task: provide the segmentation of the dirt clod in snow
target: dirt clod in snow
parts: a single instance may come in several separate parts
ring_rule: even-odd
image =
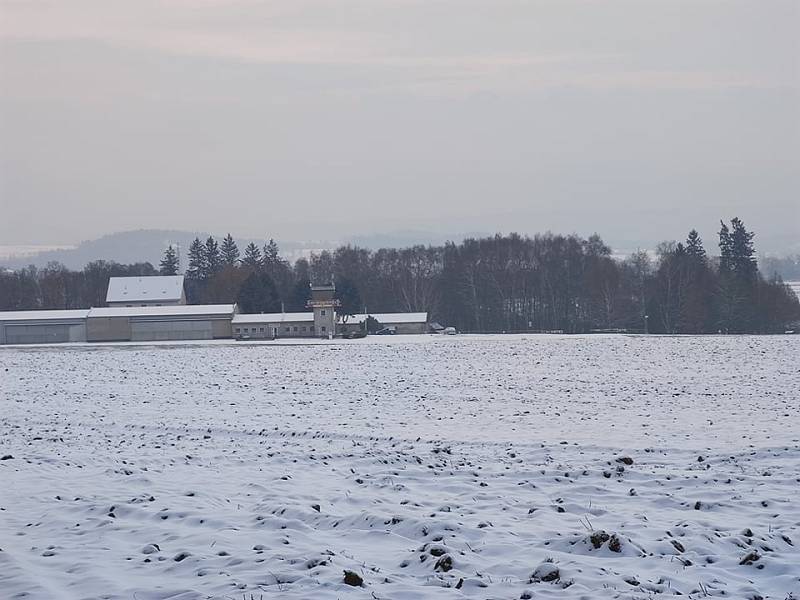
[[[531,583],[544,582],[554,582],[560,580],[560,570],[552,563],[545,562],[537,567],[531,577]]]
[[[453,567],[453,562],[452,558],[448,555],[444,555],[435,563],[434,568],[435,571],[446,572],[450,571]]]
[[[345,584],[356,587],[363,587],[363,578],[355,572],[348,570],[344,570],[344,577],[343,579]]]

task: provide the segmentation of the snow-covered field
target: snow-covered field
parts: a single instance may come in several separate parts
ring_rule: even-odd
[[[668,597],[800,598],[800,337],[635,337],[611,336],[399,337],[323,344],[213,344],[0,348],[0,598],[169,598],[475,598],[644,599]]]

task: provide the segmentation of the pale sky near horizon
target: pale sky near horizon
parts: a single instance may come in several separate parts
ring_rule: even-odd
[[[800,241],[800,0],[530,0],[365,0],[256,2],[251,0],[0,0],[0,245],[72,243],[116,231],[143,228],[175,228],[284,239],[331,239],[401,230],[598,232],[611,240],[678,239],[694,226],[708,237],[721,219],[740,215],[762,240],[789,245]]]

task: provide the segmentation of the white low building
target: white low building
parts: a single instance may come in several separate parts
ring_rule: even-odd
[[[108,284],[106,302],[109,307],[129,307],[186,305],[186,299],[184,289],[184,276],[180,275],[173,276],[121,277],[111,277]]]
[[[282,337],[323,337],[327,335],[327,331],[315,331],[314,312],[290,312],[286,313],[240,314],[235,315],[232,320],[232,327],[233,337],[240,339],[272,339]]]

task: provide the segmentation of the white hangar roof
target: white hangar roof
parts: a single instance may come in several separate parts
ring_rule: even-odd
[[[79,309],[75,310],[46,310],[14,311],[0,312],[0,322],[35,321],[69,321],[85,319],[89,313],[89,309]]]
[[[233,324],[256,323],[264,323],[313,322],[313,312],[291,312],[289,313],[238,314],[233,319]],[[426,323],[428,319],[428,312],[418,312],[416,313],[374,313],[370,315],[382,324]],[[363,314],[357,314],[348,317],[348,324],[356,323],[363,323],[367,316]]]
[[[200,317],[231,318],[236,310],[236,304],[215,304],[211,305],[185,305],[130,307],[117,307],[93,308],[89,311],[88,318],[117,317],[144,318],[163,318]]]
[[[359,314],[348,317],[348,323],[361,323],[365,321],[367,316],[371,316],[380,323],[389,325],[394,324],[423,323],[427,323],[428,319],[428,312],[411,312],[409,313],[372,313],[369,315]]]
[[[173,302],[181,300],[183,291],[184,276],[180,275],[170,276],[124,277],[111,277],[108,286],[106,301],[111,302],[169,301]]]
[[[288,313],[272,313],[250,314],[236,314],[231,322],[235,325],[241,324],[262,323],[278,323],[313,322],[313,312],[292,312]]]
[[[795,294],[797,295],[798,299],[800,299],[800,281],[788,281],[790,282],[786,282],[786,283]]]

